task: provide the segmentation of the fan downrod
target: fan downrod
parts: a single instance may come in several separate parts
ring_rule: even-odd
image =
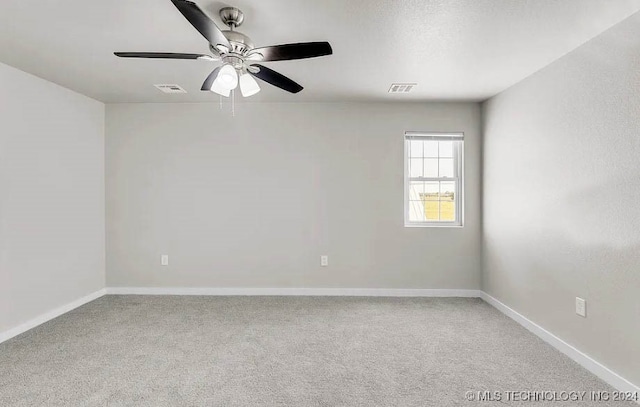
[[[244,15],[242,11],[237,8],[233,7],[225,7],[219,10],[219,14],[222,21],[225,25],[229,26],[231,30],[237,27],[241,26],[244,20]]]

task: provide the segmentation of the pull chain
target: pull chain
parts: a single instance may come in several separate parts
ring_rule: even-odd
[[[235,117],[235,90],[233,90],[231,91],[232,111],[232,116]]]
[[[221,111],[223,108],[223,99],[221,95],[219,98],[219,107]]]

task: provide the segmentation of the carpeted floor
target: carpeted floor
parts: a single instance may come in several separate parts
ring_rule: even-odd
[[[612,388],[479,299],[407,298],[105,296],[0,345],[0,406],[368,406],[575,405],[586,406],[637,405],[633,403],[589,402],[591,390],[613,392]],[[510,401],[534,395],[507,392],[556,391],[539,397],[565,398],[563,391],[587,392],[582,403]],[[469,391],[475,397],[484,389],[494,393],[495,402],[467,401]]]

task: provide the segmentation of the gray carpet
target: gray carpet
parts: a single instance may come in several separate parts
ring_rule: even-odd
[[[0,345],[0,406],[433,406],[488,405],[543,405],[620,406],[628,403],[584,402],[573,403],[545,402],[510,402],[504,392],[496,402],[468,402],[465,394],[469,391],[614,391],[609,386],[479,299],[282,297],[201,297],[105,296]]]

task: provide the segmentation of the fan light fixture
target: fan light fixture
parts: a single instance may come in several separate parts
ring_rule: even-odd
[[[210,90],[213,92],[225,97],[229,97],[231,91],[237,88],[239,83],[241,92],[244,97],[252,96],[260,91],[259,85],[251,75],[245,73],[238,76],[237,70],[230,64],[225,64],[220,69],[217,76],[212,85]]]

